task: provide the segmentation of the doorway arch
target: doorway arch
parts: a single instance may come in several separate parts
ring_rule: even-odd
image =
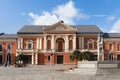
[[[63,52],[65,47],[65,43],[64,39],[60,38],[59,37],[56,41],[56,49],[57,47],[56,51],[61,52]]]

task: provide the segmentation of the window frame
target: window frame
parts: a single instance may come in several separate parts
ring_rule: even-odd
[[[94,44],[94,40],[93,39],[89,39],[87,42],[87,47],[90,51],[91,50],[95,49]],[[92,46],[92,48],[90,48],[90,43]]]
[[[32,40],[28,40],[26,43],[26,49],[33,49],[33,41]],[[31,48],[29,48],[29,44],[31,44]]]

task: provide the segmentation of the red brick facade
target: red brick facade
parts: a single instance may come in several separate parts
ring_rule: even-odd
[[[101,40],[100,42],[99,39],[99,32],[93,33],[86,32],[81,33],[77,33],[78,29],[74,27],[72,27],[60,22],[46,28],[42,28],[42,33],[22,33],[18,33],[16,38],[10,38],[12,39],[7,38],[1,37],[0,38],[0,43],[2,46],[2,51],[0,51],[0,64],[2,64],[6,63],[7,59],[7,55],[9,52],[11,56],[10,61],[11,64],[14,64],[15,55],[16,56],[20,54],[24,54],[26,57],[26,63],[30,64],[34,64],[38,65],[43,64],[75,64],[75,61],[70,60],[71,55],[73,51],[77,49],[78,50],[82,52],[83,51],[87,51],[85,50],[92,52],[96,57],[96,61],[98,57],[99,58],[98,54],[102,53],[103,60],[110,60],[110,53],[113,53],[113,59],[115,60],[119,60],[120,58],[120,37],[114,38],[104,37],[104,33],[102,33]],[[10,44],[12,50],[8,51],[7,44]],[[9,37],[11,37],[10,35]]]

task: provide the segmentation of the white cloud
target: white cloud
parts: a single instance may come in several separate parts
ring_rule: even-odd
[[[48,12],[43,12],[43,14],[39,16],[39,15],[33,13],[29,13],[29,17],[30,15],[33,20],[33,24],[36,25],[45,25],[54,24],[57,20],[58,22],[58,19],[56,15],[53,15]]]
[[[65,4],[59,5],[50,12],[46,11],[43,11],[43,13],[39,15],[40,14],[35,14],[31,12],[30,14],[29,12],[29,16],[33,19],[33,24],[36,25],[48,25],[53,24],[58,21],[61,20],[63,20],[65,23],[70,24],[75,24],[75,20],[80,19],[78,20],[83,19],[89,18],[89,16],[85,14],[77,8],[74,6],[74,2],[73,1],[69,1],[69,2]]]
[[[120,19],[118,19],[113,25],[111,31],[109,32],[116,33],[120,32]]]
[[[108,16],[107,21],[110,21],[115,19],[115,16]]]

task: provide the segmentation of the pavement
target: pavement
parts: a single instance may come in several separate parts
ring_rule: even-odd
[[[119,76],[120,74],[116,75],[84,75],[73,73],[69,73],[70,68],[72,68],[76,66],[74,65],[28,65],[30,66],[17,68],[13,66],[6,67],[2,66],[0,66],[0,80],[120,80],[120,76]]]

